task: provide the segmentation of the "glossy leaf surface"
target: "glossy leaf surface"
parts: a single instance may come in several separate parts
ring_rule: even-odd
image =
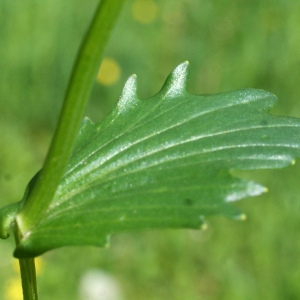
[[[249,89],[211,95],[194,96],[186,91],[188,64],[184,63],[174,70],[159,93],[150,99],[139,100],[136,93],[136,76],[131,77],[126,84],[119,102],[112,112],[102,122],[95,124],[88,119],[83,121],[73,153],[64,176],[47,211],[38,225],[32,231],[27,232],[15,252],[16,256],[35,256],[51,249],[67,245],[88,245],[105,246],[109,235],[116,233],[138,229],[157,228],[201,228],[206,217],[212,215],[219,214],[239,219],[243,215],[229,203],[246,197],[258,195],[265,191],[264,187],[256,183],[236,178],[229,174],[231,169],[243,169],[280,168],[293,163],[295,157],[300,156],[300,121],[296,118],[272,116],[268,112],[277,100],[275,96],[265,91]]]

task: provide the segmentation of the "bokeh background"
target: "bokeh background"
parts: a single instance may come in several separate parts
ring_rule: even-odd
[[[38,262],[38,280],[41,299],[79,299],[78,290],[81,276],[88,270],[98,268],[113,276],[120,284],[125,300],[218,300],[262,299],[267,300],[300,299],[300,164],[278,171],[234,172],[240,176],[256,180],[269,188],[268,194],[234,203],[249,216],[246,222],[240,222],[217,217],[209,219],[207,231],[175,230],[137,232],[113,236],[109,250],[90,247],[72,247],[59,249],[43,255]],[[166,77],[177,65],[186,60],[190,62],[189,92],[197,94],[212,93],[249,87],[266,89],[280,98],[272,113],[300,117],[300,1],[293,0],[127,0],[105,52],[103,63],[98,75],[86,113],[94,121],[98,121],[106,115],[117,100],[127,77],[134,73],[138,75],[138,93],[141,98],[148,98],[159,91]],[[20,1],[0,0],[0,206],[20,200],[28,181],[42,165],[58,116],[69,75],[77,50],[98,2],[97,0],[26,0]],[[0,241],[0,299],[9,300],[21,299],[16,261],[11,257],[14,241]]]

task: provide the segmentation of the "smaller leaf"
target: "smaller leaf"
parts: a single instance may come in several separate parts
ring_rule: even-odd
[[[8,205],[0,209],[0,237],[1,239],[5,239],[9,237],[10,236],[9,232],[12,228],[13,222],[15,222],[15,219],[17,214],[21,209],[24,203],[28,197],[36,181],[39,171],[30,181],[25,191],[22,201]]]
[[[21,203],[13,203],[13,204],[6,206],[0,210],[0,237],[1,239],[5,239],[9,237],[10,235],[9,231],[10,231],[12,227],[12,223],[14,222],[16,214],[18,213],[19,209],[19,204]]]
[[[120,100],[114,109],[102,122],[95,124],[88,119],[83,121],[73,153],[64,176],[48,209],[39,223],[30,231],[25,234],[15,252],[16,257],[35,256],[54,248],[69,245],[88,245],[105,246],[108,235],[137,229],[162,228],[201,228],[206,217],[219,214],[238,219],[244,215],[229,202],[263,193],[267,189],[253,182],[233,177],[229,172],[234,169],[248,170],[266,168],[280,168],[293,163],[295,158],[300,156],[300,120],[295,118],[273,116],[267,113],[277,100],[275,96],[265,91],[249,89],[211,95],[194,96],[186,92],[188,66],[186,62],[174,70],[159,93],[150,99],[139,100],[136,93],[136,77],[132,76],[127,82]]]

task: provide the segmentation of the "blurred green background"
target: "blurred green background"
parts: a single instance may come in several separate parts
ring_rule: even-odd
[[[110,249],[100,249],[89,247],[73,247],[60,249],[44,254],[39,262],[38,279],[41,299],[78,299],[78,284],[83,273],[91,268],[99,268],[118,278],[124,292],[125,299],[136,300],[175,300],[300,299],[300,208],[299,195],[300,166],[296,166],[274,171],[234,172],[241,176],[254,179],[268,187],[270,192],[263,196],[234,203],[248,215],[246,223],[216,217],[209,220],[207,231],[176,230],[136,232],[112,237]],[[198,94],[218,92],[249,87],[266,89],[280,98],[272,113],[300,117],[300,2],[295,0],[128,0],[107,46],[102,70],[98,75],[86,113],[95,122],[106,115],[118,98],[126,79],[133,73],[138,74],[140,98],[147,98],[158,92],[168,73],[183,61],[190,60],[189,92]],[[62,0],[26,0],[20,1],[0,0],[0,196],[1,206],[21,199],[25,186],[42,164],[56,123],[70,71],[79,45],[98,1]],[[20,300],[17,269],[12,258],[13,240],[0,242],[0,299]]]

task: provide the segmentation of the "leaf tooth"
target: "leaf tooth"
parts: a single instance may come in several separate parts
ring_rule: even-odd
[[[137,77],[134,73],[132,76],[130,76],[126,83],[124,87],[119,101],[117,105],[118,111],[123,111],[127,109],[131,109],[134,102],[137,102]]]
[[[189,62],[187,61],[177,66],[174,70],[168,77],[163,87],[161,92],[167,96],[169,98],[173,98],[177,97],[182,96],[182,93],[186,91],[187,83],[189,72]]]
[[[256,182],[248,181],[246,186],[245,189],[232,191],[232,192],[227,195],[225,199],[226,202],[232,202],[237,201],[246,197],[252,196],[257,196],[267,192],[267,189],[264,187],[260,185],[255,183]]]

